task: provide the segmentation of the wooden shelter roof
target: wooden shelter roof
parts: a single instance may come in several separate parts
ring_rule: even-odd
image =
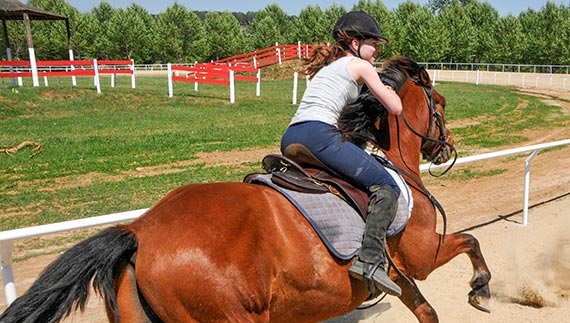
[[[22,20],[24,13],[28,15],[30,20],[67,20],[68,17],[50,12],[30,6],[26,5],[21,2],[17,0],[0,0],[0,18],[3,20]]]

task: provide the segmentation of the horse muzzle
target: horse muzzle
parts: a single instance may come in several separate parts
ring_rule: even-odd
[[[451,157],[451,153],[449,148],[447,147],[443,148],[445,149],[439,149],[439,153],[430,161],[437,165],[447,162]]]
[[[440,141],[428,142],[422,146],[422,155],[424,159],[437,165],[442,164],[450,160],[452,156],[453,144],[453,140],[449,134],[446,141]]]

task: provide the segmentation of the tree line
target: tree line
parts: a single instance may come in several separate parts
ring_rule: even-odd
[[[570,6],[558,5],[549,1],[539,10],[528,9],[517,16],[510,14],[502,16],[488,3],[475,0],[430,0],[426,6],[410,0],[389,11],[382,1],[361,0],[351,8],[333,5],[325,9],[310,4],[296,16],[289,16],[275,3],[259,11],[243,13],[193,11],[177,2],[159,14],[151,14],[144,8],[134,3],[126,8],[114,8],[105,0],[88,12],[81,12],[63,0],[29,0],[29,5],[69,17],[75,59],[134,59],[136,64],[205,62],[252,51],[280,43],[332,43],[331,31],[337,18],[349,10],[364,10],[376,18],[390,43],[382,48],[381,59],[396,55],[405,55],[422,62],[496,63],[507,64],[570,65]],[[32,34],[36,56],[40,60],[68,59],[66,30],[63,21],[34,21],[32,23]],[[19,21],[7,21],[13,59],[29,59],[23,22]]]

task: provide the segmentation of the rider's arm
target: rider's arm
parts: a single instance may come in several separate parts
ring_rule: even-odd
[[[374,95],[386,108],[389,112],[395,115],[400,115],[402,108],[401,100],[394,90],[385,86],[381,81],[377,72],[373,65],[366,61],[361,59],[354,59],[349,66],[350,71],[354,79],[363,81]]]

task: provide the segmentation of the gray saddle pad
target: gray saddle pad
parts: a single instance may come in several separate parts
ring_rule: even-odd
[[[312,226],[320,238],[334,256],[344,260],[348,260],[354,257],[361,246],[365,224],[362,218],[352,207],[339,197],[331,193],[319,194],[302,193],[286,189],[273,184],[271,180],[271,174],[262,174],[253,179],[251,183],[265,185],[273,188],[281,193],[293,204],[294,204]]]

